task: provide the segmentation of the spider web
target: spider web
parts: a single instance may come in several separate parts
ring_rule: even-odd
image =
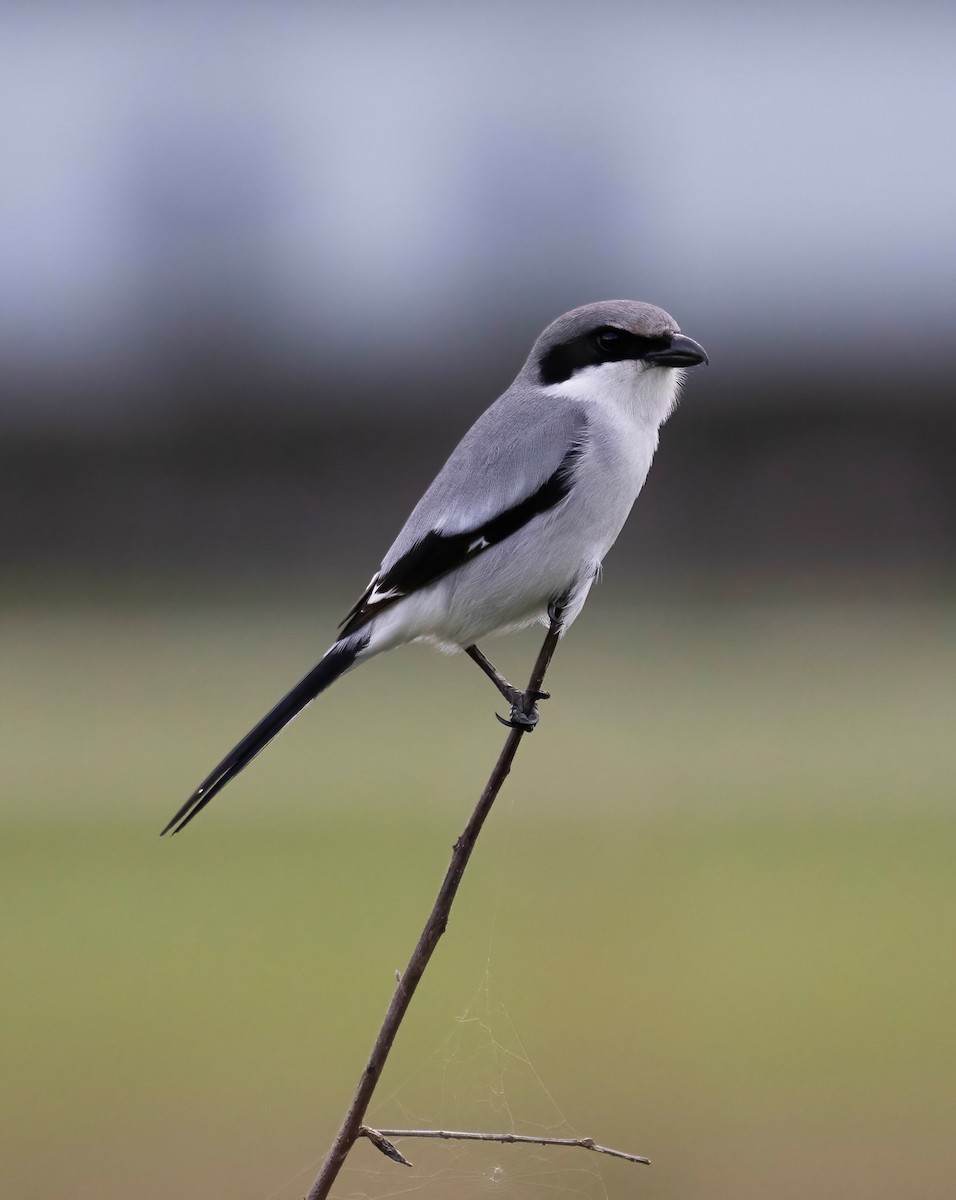
[[[428,1129],[520,1134],[556,1138],[577,1138],[583,1135],[573,1127],[533,1063],[503,1000],[494,993],[492,967],[510,847],[513,810],[511,804],[498,804],[509,813],[497,870],[496,899],[489,911],[490,927],[486,962],[475,992],[442,1041],[389,1093],[380,1091],[373,1100],[364,1122],[373,1129]],[[395,1137],[395,1143],[413,1166],[392,1163],[363,1137],[356,1143],[332,1190],[335,1200],[484,1200],[491,1195],[512,1200],[610,1200],[603,1173],[608,1160],[581,1148]],[[314,1174],[322,1158],[295,1176]],[[618,1170],[635,1170],[633,1166],[616,1165]],[[267,1200],[277,1200],[284,1187]]]
[[[486,968],[475,995],[441,1044],[392,1094],[373,1104],[366,1122],[373,1128],[451,1129],[568,1138],[579,1137],[534,1066],[503,1002],[493,997],[490,968]],[[340,1177],[337,1194],[344,1200],[379,1200],[407,1196],[422,1200],[463,1200],[494,1195],[516,1200],[540,1200],[566,1197],[578,1200],[609,1200],[597,1157],[577,1148],[396,1138],[399,1148],[415,1165],[411,1168],[391,1163],[369,1145],[358,1145]]]
[[[503,1000],[494,993],[492,968],[509,858],[514,809],[511,803],[498,805],[507,815],[496,873],[495,900],[489,911],[490,926],[486,962],[476,990],[439,1046],[392,1091],[374,1099],[365,1121],[370,1127],[460,1130],[567,1138],[579,1137],[531,1059]],[[417,1139],[395,1139],[400,1150],[414,1164],[411,1168],[391,1162],[362,1139],[341,1173],[335,1194],[343,1200],[388,1200],[407,1196],[419,1200],[475,1200],[493,1195],[515,1200],[609,1200],[600,1157],[579,1148]]]

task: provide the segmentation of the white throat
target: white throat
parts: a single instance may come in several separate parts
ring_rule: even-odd
[[[591,366],[577,372],[569,380],[544,387],[544,391],[548,394],[613,408],[636,423],[656,431],[671,414],[676,406],[684,376],[684,370],[665,367],[648,367],[633,361],[622,361]]]

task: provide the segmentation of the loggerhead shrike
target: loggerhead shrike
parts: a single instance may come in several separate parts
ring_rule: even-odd
[[[603,559],[618,536],[647,475],[663,423],[675,407],[685,368],[709,361],[703,347],[681,333],[675,321],[658,307],[635,301],[607,301],[579,307],[558,318],[544,330],[512,385],[471,427],[416,506],[364,592],[342,622],[338,638],[318,664],[257,724],[207,777],[163,830],[178,832],[302,710],[346,671],[383,651],[414,641],[427,641],[447,650],[465,650],[513,706],[507,725],[531,731],[539,718],[534,703],[547,694],[524,695],[500,675],[475,644],[490,634],[514,631],[540,621],[563,633],[579,614]]]

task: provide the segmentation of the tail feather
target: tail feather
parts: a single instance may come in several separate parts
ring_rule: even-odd
[[[230,752],[207,777],[163,829],[161,836],[169,832],[178,833],[212,800],[219,791],[247,766],[258,753],[317,696],[350,668],[369,639],[366,635],[360,638],[351,638],[335,643],[318,664],[285,696],[261,720]]]

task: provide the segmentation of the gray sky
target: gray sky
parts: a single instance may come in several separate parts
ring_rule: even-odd
[[[376,356],[423,371],[422,355],[473,356],[514,317],[507,348],[527,345],[541,323],[572,303],[627,294],[665,305],[694,336],[722,344],[728,364],[745,355],[793,363],[838,352],[851,368],[929,350],[952,327],[955,259],[956,14],[942,5],[811,6],[578,4],[436,5],[139,5],[134,13],[112,4],[6,6],[0,23],[0,378],[134,377],[191,337],[256,341],[267,360],[379,370],[363,353],[374,337]],[[10,395],[0,402],[0,419],[23,419]],[[131,394],[121,405],[132,421],[139,401]]]

